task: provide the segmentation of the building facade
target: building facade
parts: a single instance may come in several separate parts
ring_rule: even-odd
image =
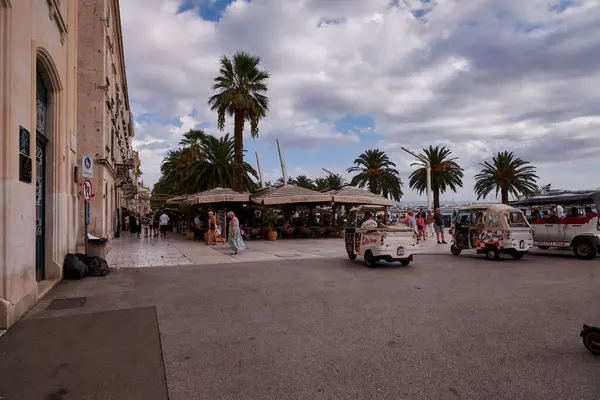
[[[88,227],[89,234],[110,239],[119,236],[123,226],[122,221],[128,207],[128,199],[136,189],[133,170],[135,166],[133,161],[132,140],[134,133],[132,115],[130,111],[118,0],[79,0],[78,74],[78,113],[77,117],[79,134],[77,143],[79,159],[86,155],[93,159],[93,175],[91,179],[94,195],[90,203],[90,223]],[[80,213],[79,245],[84,243],[84,210],[82,206]]]
[[[78,0],[0,0],[0,273],[0,328],[5,328],[13,324],[28,310],[62,277],[62,267],[65,254],[76,249],[79,185],[76,177],[78,136],[77,121],[77,52]]]

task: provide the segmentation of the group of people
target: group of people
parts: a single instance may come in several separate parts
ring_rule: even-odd
[[[426,241],[430,233],[432,238],[435,234],[438,244],[447,244],[444,235],[444,223],[443,216],[440,209],[438,207],[433,214],[430,210],[426,211],[422,211],[415,213],[410,210],[404,220],[404,222],[416,232],[420,239]]]
[[[228,242],[232,250],[232,255],[238,254],[238,252],[246,249],[244,238],[245,236],[244,232],[240,225],[239,219],[235,215],[233,211],[230,211],[226,214],[229,219]],[[208,224],[205,245],[216,245],[218,240],[221,236],[221,228],[217,224],[216,216],[213,211],[208,211]],[[202,224],[200,213],[194,219],[194,227],[196,232],[200,232]]]
[[[167,227],[171,218],[163,211],[162,213],[158,211],[154,214],[151,213],[145,214],[136,213],[129,216],[129,230],[132,235],[137,235],[137,237],[141,237],[142,232],[145,238],[151,237],[166,236]]]

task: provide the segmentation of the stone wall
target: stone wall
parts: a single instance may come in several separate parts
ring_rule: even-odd
[[[62,265],[65,254],[75,249],[78,184],[74,181],[73,169],[77,164],[76,151],[71,144],[76,144],[77,126],[76,104],[77,82],[77,0],[0,0],[0,144],[0,329],[10,326],[35,304],[40,294],[62,277]],[[45,225],[44,265],[45,273],[40,281],[36,280],[36,242],[36,168],[32,169],[31,183],[19,180],[20,162],[20,126],[30,132],[28,152],[35,168],[36,144],[36,72],[41,73],[44,85],[48,90],[48,104],[44,131],[47,139],[46,189],[42,194],[46,207],[45,218],[38,220]]]

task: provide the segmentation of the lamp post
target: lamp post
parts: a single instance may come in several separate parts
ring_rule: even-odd
[[[426,167],[426,171],[427,201],[427,207],[428,211],[432,211],[431,192],[432,194],[431,185],[431,166],[427,160],[417,155],[411,151],[403,147],[401,147],[402,150],[411,155],[417,159],[425,163]]]

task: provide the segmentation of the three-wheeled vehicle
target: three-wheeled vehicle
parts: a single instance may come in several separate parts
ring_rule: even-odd
[[[451,253],[459,256],[462,252],[474,254],[485,254],[489,260],[498,260],[501,254],[509,254],[515,259],[521,259],[528,251],[533,244],[532,229],[521,210],[503,204],[478,204],[459,208],[452,225],[450,232],[452,238]]]
[[[413,256],[419,249],[418,242],[418,238],[414,230],[406,226],[389,226],[380,224],[376,227],[360,228],[365,218],[364,214],[368,211],[374,214],[381,211],[385,211],[385,207],[372,205],[361,205],[350,210],[346,223],[345,232],[345,245],[349,259],[354,261],[358,256],[362,256],[366,265],[370,268],[374,268],[379,260],[384,260],[390,262],[399,262],[403,265],[407,265],[413,260]]]
[[[543,250],[553,247],[565,249],[571,249],[577,258],[587,260],[594,259],[600,251],[600,220],[598,216],[600,208],[600,190],[590,191],[558,191],[554,193],[535,196],[511,203],[514,207],[549,206],[553,208],[557,205],[561,205],[565,212],[565,216],[549,215],[539,218],[535,218],[532,224],[534,241],[534,245]]]

